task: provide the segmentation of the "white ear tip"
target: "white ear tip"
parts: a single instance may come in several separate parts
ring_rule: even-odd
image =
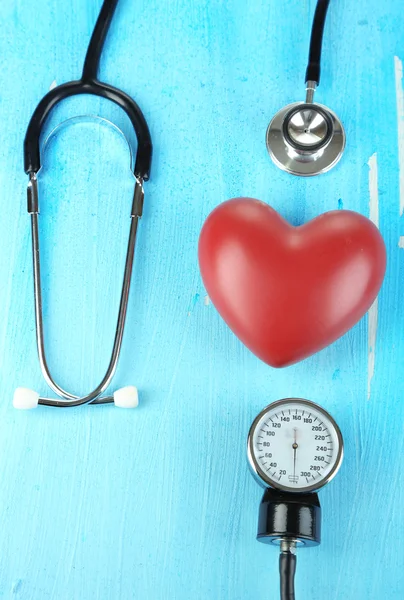
[[[37,407],[40,395],[36,392],[30,389],[22,387],[20,387],[15,390],[13,400],[13,404],[14,408],[19,409],[31,409]]]
[[[113,395],[114,399],[115,406],[122,408],[136,408],[139,402],[138,397],[138,389],[134,386],[126,386],[115,391]]]

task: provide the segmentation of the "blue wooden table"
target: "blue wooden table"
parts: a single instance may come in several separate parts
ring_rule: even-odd
[[[403,426],[404,408],[404,191],[404,102],[403,98],[404,24],[401,3],[395,0],[359,2],[332,1],[325,33],[322,83],[315,98],[337,112],[346,126],[347,148],[341,163],[328,174],[308,180],[291,177],[273,167],[265,149],[265,131],[270,118],[283,104],[304,98],[304,72],[315,0],[120,1],[101,63],[102,78],[134,96],[148,118],[154,143],[154,163],[141,224],[126,332],[115,386],[134,384],[140,389],[140,407],[134,411],[117,410],[113,406],[19,412],[12,408],[13,389],[20,384],[48,394],[39,370],[35,345],[29,219],[27,215],[22,150],[25,127],[36,104],[51,86],[78,77],[101,0],[4,0],[1,7],[0,50],[1,195],[0,320],[0,598],[32,600],[262,600],[278,598],[277,550],[255,542],[257,512],[261,492],[247,470],[244,442],[253,416],[270,401],[289,396],[307,397],[321,404],[334,415],[344,434],[346,455],[340,474],[323,492],[323,545],[298,554],[298,599],[363,600],[404,596]],[[388,271],[377,305],[356,327],[329,348],[296,366],[277,371],[261,363],[230,333],[205,294],[197,264],[197,238],[206,215],[221,201],[241,194],[265,200],[296,225],[324,211],[344,207],[370,216],[379,226],[388,248]],[[44,305],[49,362],[56,379],[79,394],[97,385],[107,365],[117,313],[133,186],[126,141],[106,122],[84,119],[58,130],[46,145],[44,167],[40,175]],[[66,102],[54,112],[47,129],[72,116],[97,114],[118,124],[128,136],[131,129],[119,110],[98,99],[83,97]]]

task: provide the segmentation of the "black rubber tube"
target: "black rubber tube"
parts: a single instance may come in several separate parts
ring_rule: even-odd
[[[118,2],[118,0],[104,0],[103,4],[101,9],[95,26],[90,40],[85,59],[82,75],[82,80],[85,81],[93,80],[97,78],[100,59],[105,40]]]
[[[63,84],[48,92],[40,102],[34,112],[29,123],[24,143],[24,167],[26,173],[38,172],[41,166],[39,142],[41,131],[51,110],[61,101],[71,96],[85,94],[100,96],[109,99],[121,107],[127,114],[135,130],[138,142],[134,172],[136,176],[144,179],[145,181],[149,179],[152,151],[152,143],[147,123],[138,105],[124,92],[107,84],[97,81],[84,82],[80,80]]]
[[[296,558],[295,554],[288,552],[281,552],[279,561],[280,581],[280,596],[281,600],[295,600],[295,589],[294,582],[296,567]]]
[[[318,0],[317,3],[313,20],[310,43],[309,56],[305,81],[315,81],[318,85],[320,81],[321,63],[322,41],[327,12],[329,6],[330,0]]]
[[[42,129],[51,111],[60,101],[71,96],[83,94],[89,94],[107,98],[121,107],[127,114],[135,131],[138,143],[135,163],[134,174],[145,181],[149,179],[152,155],[152,141],[147,123],[137,103],[124,92],[97,79],[98,69],[103,46],[118,0],[104,0],[88,48],[84,64],[82,79],[62,84],[53,89],[44,96],[36,108],[29,122],[24,142],[24,168],[26,173],[37,173],[41,166],[40,148],[39,144]]]

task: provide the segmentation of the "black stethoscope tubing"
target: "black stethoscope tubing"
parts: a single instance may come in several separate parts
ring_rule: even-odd
[[[306,70],[305,83],[309,81],[314,81],[318,87],[320,81],[322,44],[324,28],[330,0],[318,0],[313,19],[310,43],[308,63]]]
[[[85,59],[82,75],[79,80],[65,83],[56,87],[46,94],[35,109],[28,126],[24,142],[24,169],[27,174],[38,172],[41,168],[40,145],[40,137],[42,129],[52,109],[61,101],[74,95],[89,94],[106,98],[121,107],[127,114],[134,128],[138,142],[134,170],[135,177],[145,181],[149,180],[152,156],[152,141],[147,123],[137,103],[123,91],[98,80],[98,71],[101,54],[107,33],[119,0],[104,0],[103,4],[90,41]]]

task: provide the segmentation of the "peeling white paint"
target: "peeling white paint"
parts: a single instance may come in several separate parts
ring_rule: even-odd
[[[377,333],[378,315],[378,299],[376,298],[368,313],[368,383],[367,396],[369,401],[371,394],[371,383],[374,375],[375,365],[375,349]],[[373,153],[368,162],[369,170],[369,217],[378,228],[379,224],[379,206],[378,183],[377,153]]]
[[[396,55],[394,58],[396,95],[397,118],[398,155],[399,169],[399,203],[400,217],[404,211],[404,103],[403,78],[403,65],[401,60]]]
[[[398,244],[399,248],[404,249],[404,236],[400,236]]]
[[[368,311],[368,387],[367,396],[369,401],[371,394],[371,382],[373,378],[374,374],[375,364],[375,348],[377,332],[378,312],[378,297]]]
[[[49,90],[50,91],[57,87],[57,81],[55,80],[54,79],[50,85]]]
[[[374,153],[370,158],[368,162],[369,170],[369,217],[374,224],[379,228],[379,209],[378,186],[378,172],[377,157],[377,153]]]
[[[210,304],[210,299],[208,295],[206,295],[204,299],[204,304],[205,306],[209,306]]]

